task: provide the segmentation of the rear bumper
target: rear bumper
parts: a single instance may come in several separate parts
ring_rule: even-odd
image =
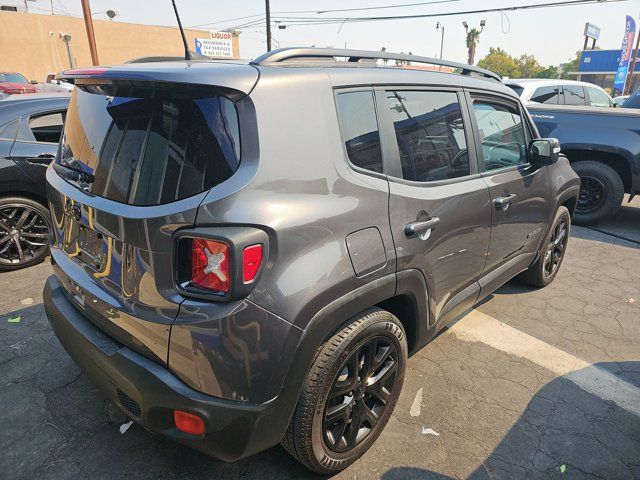
[[[278,407],[278,398],[259,405],[250,405],[219,399],[193,390],[162,366],[121,345],[92,324],[67,298],[54,275],[47,280],[44,290],[44,303],[48,319],[59,340],[72,358],[109,399],[116,403],[135,421],[150,430],[197,449],[225,461],[233,461],[270,447],[278,443],[283,433],[282,426],[288,423],[287,416],[290,409]],[[200,436],[188,435],[176,429],[173,420],[173,409],[196,413],[203,418],[206,426],[206,433]]]

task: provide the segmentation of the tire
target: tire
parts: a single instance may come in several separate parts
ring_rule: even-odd
[[[619,174],[611,166],[595,161],[582,161],[571,164],[574,171],[580,176],[581,182],[580,194],[574,217],[575,224],[592,224],[615,215],[621,207],[624,196],[624,184]]]
[[[355,317],[351,323],[333,336],[321,347],[315,361],[308,374],[300,397],[286,434],[282,441],[283,447],[297,460],[313,471],[322,474],[333,474],[345,469],[365,453],[376,440],[386,425],[398,400],[403,383],[408,353],[408,349],[405,332],[399,320],[391,313],[378,309],[370,309]],[[386,403],[382,403],[373,390],[385,397]],[[372,364],[369,358],[380,359]],[[357,430],[351,425],[359,425]]]
[[[568,209],[564,206],[560,206],[557,211],[550,229],[547,233],[543,246],[535,263],[519,276],[520,280],[530,285],[537,287],[545,287],[551,283],[555,278],[561,266],[568,244],[570,236],[571,224],[571,217]],[[561,239],[557,238],[562,235]]]
[[[0,198],[0,272],[22,269],[42,262],[48,254],[49,233],[52,228],[49,211],[41,204],[28,198],[16,197]],[[24,219],[20,218],[25,214]]]

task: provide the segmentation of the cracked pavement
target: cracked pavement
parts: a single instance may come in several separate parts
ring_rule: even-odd
[[[575,227],[563,267],[552,286],[537,291],[512,280],[409,360],[403,391],[393,416],[379,440],[363,458],[336,478],[352,479],[547,478],[640,479],[640,417],[628,406],[640,403],[640,244],[622,238],[640,241],[640,200],[636,200],[617,218],[592,229]],[[205,479],[222,478],[314,478],[278,447],[234,464],[226,464],[149,433],[135,424],[122,435],[118,428],[129,419],[105,398],[69,358],[49,328],[42,306],[41,287],[51,270],[47,263],[26,270],[0,274],[0,479],[151,478]],[[576,365],[588,365],[566,376],[553,373],[565,367],[545,368],[545,355],[501,347],[500,341],[483,342],[470,335],[478,315],[499,321],[501,336],[515,344],[524,336],[545,343],[545,351],[562,353],[561,358],[576,358]],[[597,381],[597,372],[604,371],[627,395],[621,401]],[[589,378],[593,388],[585,388],[578,378]],[[20,323],[7,322],[20,315]]]

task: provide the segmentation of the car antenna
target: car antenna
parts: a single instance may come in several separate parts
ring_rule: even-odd
[[[188,47],[188,45],[184,30],[181,21],[176,5],[175,0],[172,0],[173,9],[175,13],[182,39],[185,51],[185,60],[193,60],[192,53]]]

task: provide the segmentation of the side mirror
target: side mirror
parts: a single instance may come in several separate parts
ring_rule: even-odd
[[[546,139],[536,139],[531,141],[529,145],[529,162],[531,165],[540,167],[543,166],[551,165],[557,162],[561,151],[560,142],[554,138],[548,138]]]

